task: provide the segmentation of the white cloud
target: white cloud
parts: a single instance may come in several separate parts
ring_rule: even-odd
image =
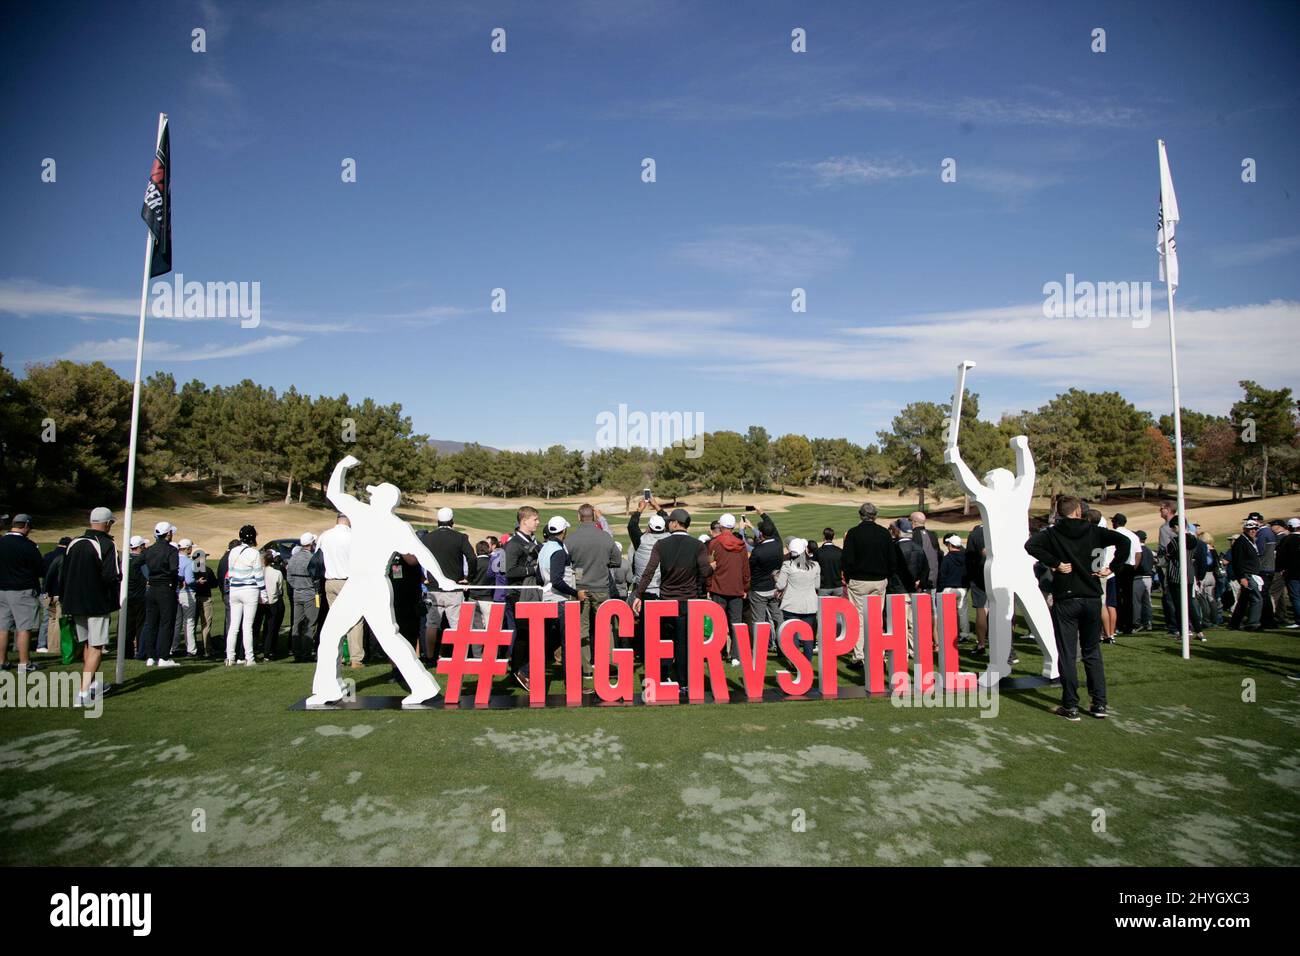
[[[561,339],[573,346],[618,354],[639,354],[647,338],[671,341],[678,354],[699,356],[699,365],[712,373],[751,377],[767,373],[849,383],[938,383],[940,395],[947,396],[956,364],[967,359],[977,362],[979,380],[999,389],[1026,395],[1020,407],[1031,407],[1065,389],[1117,390],[1142,407],[1161,408],[1168,404],[1169,346],[1164,312],[1156,306],[1147,329],[1133,328],[1130,319],[1045,319],[1040,301],[1021,305],[912,315],[875,324],[824,329],[797,322],[775,331],[747,313],[726,311],[633,310],[592,312],[560,330]],[[1285,373],[1267,355],[1292,355],[1300,345],[1300,301],[1276,301],[1211,309],[1181,309],[1178,314],[1179,363],[1184,405],[1223,411],[1239,396],[1239,379],[1270,380]],[[707,363],[719,342],[741,339],[746,343],[746,361],[718,367]]]
[[[89,319],[106,317],[139,316],[139,299],[113,297],[108,294],[75,286],[54,286],[30,280],[8,279],[0,281],[0,312],[25,317],[34,317],[52,315],[75,316]]]
[[[214,343],[192,345],[145,339],[145,358],[150,361],[184,362],[233,358],[290,347],[302,341],[302,337],[293,335],[274,335],[256,339],[236,345],[225,345]],[[101,341],[85,341],[75,345],[59,357],[75,361],[118,361],[134,359],[137,341],[133,336]]]
[[[835,237],[823,231],[797,226],[716,227],[698,238],[681,243],[671,253],[678,260],[706,269],[739,275],[759,275],[773,279],[797,279],[820,272],[848,258],[850,250]]]

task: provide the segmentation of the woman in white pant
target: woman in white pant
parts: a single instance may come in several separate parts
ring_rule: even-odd
[[[230,606],[230,618],[226,642],[226,666],[234,666],[237,639],[242,635],[246,666],[255,666],[253,628],[259,603],[267,603],[263,559],[256,545],[256,529],[249,524],[241,528],[238,536],[241,543],[231,550],[228,567]]]

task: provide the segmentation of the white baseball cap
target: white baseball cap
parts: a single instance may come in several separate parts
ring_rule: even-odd
[[[448,507],[441,507],[436,514],[436,520],[439,522],[448,522],[453,520],[454,513],[452,508]]]
[[[562,532],[569,528],[569,523],[564,517],[556,515],[552,517],[548,522],[546,527],[548,532],[554,534]],[[444,509],[449,512],[451,509]]]
[[[1252,519],[1248,519],[1243,522],[1243,529],[1256,529],[1260,527],[1260,524],[1256,521]]]
[[[796,537],[790,539],[788,543],[788,551],[794,555],[801,555],[806,553],[808,543],[806,539]]]
[[[666,525],[665,520],[661,515],[656,514],[651,516],[648,523],[649,529],[653,532],[659,532],[664,530]]]
[[[316,536],[310,532],[305,532],[300,536],[299,543],[302,546],[306,546],[315,542]]]
[[[724,528],[733,529],[736,525],[736,519],[734,515],[730,513],[724,513],[718,518],[719,525]]]
[[[1300,529],[1300,518],[1290,518],[1287,522],[1288,528],[1295,529]]]
[[[160,536],[167,534],[173,529],[170,523],[166,521],[160,521],[155,526],[155,535]]]
[[[91,512],[89,519],[91,523],[106,522],[111,522],[115,520],[111,510],[106,507],[95,507]]]
[[[145,538],[139,535],[134,535],[130,538],[129,547],[133,548],[145,545],[147,543]]]
[[[703,533],[698,536],[698,540],[705,543],[709,542],[711,539],[709,533]]]
[[[955,546],[959,546],[962,544],[962,540],[959,535],[952,533],[943,538],[943,543]]]
[[[179,543],[179,548],[183,550],[184,549],[192,547],[193,543],[190,539],[186,538],[182,538]]]

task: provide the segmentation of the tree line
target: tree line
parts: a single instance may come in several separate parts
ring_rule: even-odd
[[[504,497],[562,497],[586,493],[596,487],[622,495],[627,505],[647,486],[663,501],[705,491],[725,504],[731,495],[820,485],[913,493],[920,504],[961,494],[942,458],[949,428],[947,404],[928,401],[908,403],[871,445],[791,433],[772,438],[764,427],[706,433],[702,442],[656,450],[614,447],[586,453],[556,445],[534,451],[492,451],[472,442],[456,453],[439,454],[399,405],[269,388],[246,379],[233,386],[207,385],[196,379],[178,386],[171,373],[157,372],[143,384],[136,488],[146,494],[171,477],[211,481],[219,495],[236,493],[252,499],[321,500],[334,463],[359,445],[366,450],[353,474],[359,485],[389,480],[407,492],[448,490]],[[103,364],[63,361],[29,366],[21,380],[3,366],[0,355],[0,506],[44,510],[72,503],[109,502],[122,495],[129,441],[132,384]],[[1174,479],[1172,415],[1155,419],[1117,393],[1070,389],[1035,410],[1004,416],[997,424],[980,419],[978,394],[966,393],[958,433],[963,456],[977,475],[996,467],[1014,467],[1008,438],[1026,433],[1036,462],[1041,495],[1067,493],[1099,498],[1127,484],[1157,491]],[[1241,397],[1224,417],[1183,409],[1184,460],[1189,483],[1232,487],[1234,497],[1287,493],[1300,482],[1299,407],[1289,388],[1273,390],[1243,380]]]

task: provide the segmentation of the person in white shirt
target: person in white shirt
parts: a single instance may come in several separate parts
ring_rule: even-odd
[[[225,666],[235,665],[236,645],[242,633],[245,658],[243,662],[248,667],[255,666],[254,653],[254,622],[259,603],[267,603],[263,558],[256,546],[256,529],[250,525],[244,525],[238,535],[240,543],[230,551],[228,570],[231,616],[227,634]]]
[[[796,538],[789,539],[786,558],[781,565],[775,579],[775,592],[779,594],[783,623],[793,620],[803,621],[811,626],[814,639],[798,641],[800,648],[808,659],[815,662],[818,598],[817,590],[821,579],[821,569],[819,564],[808,556],[806,539]]]
[[[1136,535],[1126,527],[1127,519],[1123,513],[1116,513],[1111,517],[1112,528],[1129,539],[1130,550],[1128,559],[1115,567],[1116,608],[1117,612],[1116,633],[1127,635],[1134,631],[1134,583],[1138,566],[1141,562],[1142,552],[1142,544]]]
[[[328,604],[334,603],[350,575],[351,523],[347,516],[339,513],[335,526],[321,534],[317,540],[318,549],[322,554],[325,567],[324,589]],[[364,624],[360,619],[347,633],[348,651],[351,668],[358,669],[364,666]]]

